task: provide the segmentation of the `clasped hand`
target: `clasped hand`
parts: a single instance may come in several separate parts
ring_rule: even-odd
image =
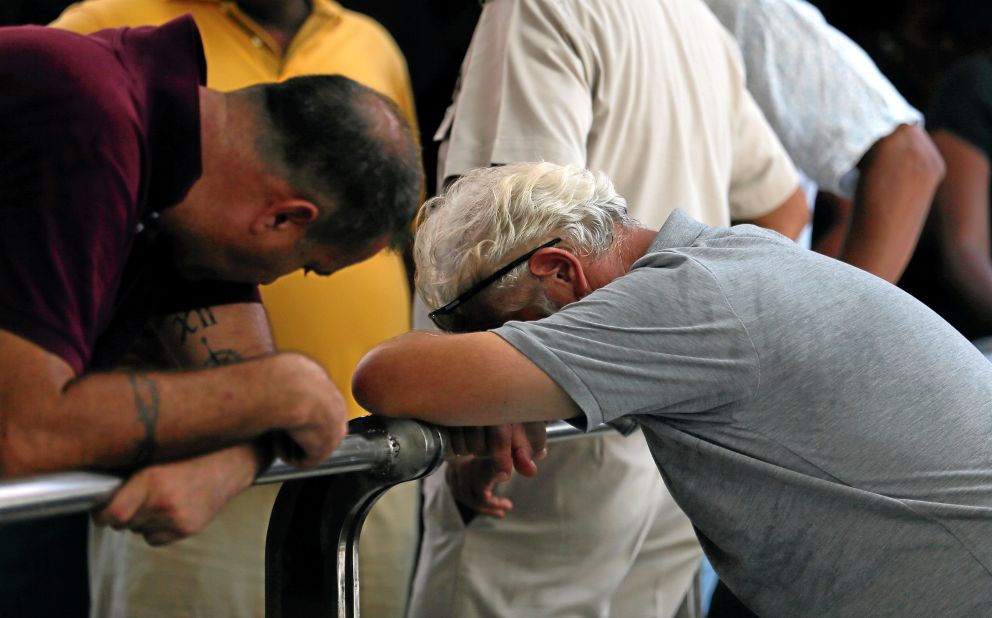
[[[508,481],[514,469],[524,476],[532,477],[537,474],[537,463],[547,455],[546,421],[498,426],[472,427],[452,427],[448,429],[451,454],[460,456],[448,462],[447,479],[456,501],[480,513],[501,518],[512,508],[512,501],[494,494],[495,483]]]
[[[260,467],[267,466],[271,460],[260,440],[256,446],[243,445],[184,460],[152,466],[136,471],[113,496],[110,501],[93,512],[94,523],[108,525],[118,530],[128,529],[142,535],[150,545],[161,545],[174,542],[200,531],[237,493],[250,486]]]

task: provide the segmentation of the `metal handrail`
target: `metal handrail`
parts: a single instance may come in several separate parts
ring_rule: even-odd
[[[91,510],[108,500],[124,481],[120,478],[109,474],[86,472],[68,472],[27,477],[0,482],[0,524],[22,521]],[[320,464],[312,469],[299,470],[278,459],[255,480],[255,485],[352,472],[368,471],[391,464],[394,448],[384,436],[371,433],[351,433],[345,437],[332,454]],[[584,436],[583,432],[564,422],[556,422],[548,425],[549,442]],[[604,426],[593,431],[600,431],[608,428]]]
[[[330,614],[343,618],[358,618],[360,612],[358,546],[365,518],[376,501],[392,486],[429,475],[441,465],[447,450],[447,436],[442,428],[414,420],[365,417],[351,421],[349,434],[326,460],[314,468],[300,471],[278,460],[255,480],[255,485],[284,481],[272,509],[266,540],[266,618],[324,618]],[[0,482],[0,524],[89,510],[107,501],[124,481],[112,475],[83,472],[70,472]],[[585,432],[561,421],[547,425],[549,443],[612,430],[606,424]]]
[[[447,435],[437,427],[416,421],[370,417],[352,420],[352,428],[385,439],[392,449],[391,464],[365,472],[325,476],[284,483],[276,500],[270,517],[266,543],[266,618],[273,618],[358,618],[360,614],[359,544],[363,522],[377,500],[393,486],[432,474],[442,464]],[[548,441],[553,442],[586,435],[565,422],[548,425]],[[596,433],[609,430],[605,425],[594,429]]]

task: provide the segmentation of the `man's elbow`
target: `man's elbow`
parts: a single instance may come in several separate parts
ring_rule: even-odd
[[[899,165],[909,177],[915,179],[921,188],[928,189],[933,192],[945,175],[945,164],[937,148],[925,130],[920,125],[900,125],[895,131],[880,141],[876,146],[878,150],[875,160],[897,161]]]
[[[388,374],[388,361],[380,350],[376,349],[370,352],[361,360],[353,373],[351,387],[354,398],[361,407],[373,414],[388,416],[402,416],[395,404],[395,380],[391,380]]]
[[[39,449],[32,447],[33,443],[37,442],[18,428],[15,419],[17,415],[7,410],[0,412],[0,478],[4,479],[17,478],[40,472]]]

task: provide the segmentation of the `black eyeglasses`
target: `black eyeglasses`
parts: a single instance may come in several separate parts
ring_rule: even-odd
[[[458,308],[468,300],[527,260],[537,252],[541,250],[555,245],[561,242],[562,238],[555,238],[520,256],[475,284],[451,301],[439,308],[429,313],[428,316],[439,329],[449,332],[459,332],[455,315]]]

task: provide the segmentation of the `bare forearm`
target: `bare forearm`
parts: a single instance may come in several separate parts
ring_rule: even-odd
[[[3,475],[8,476],[70,468],[130,468],[146,463],[188,456],[246,440],[288,423],[289,410],[284,410],[278,385],[288,359],[277,356],[199,372],[177,373],[120,373],[96,374],[71,382],[62,390],[25,389],[3,400]],[[29,379],[37,374],[36,367],[29,366],[9,367],[7,377]]]
[[[238,304],[204,307],[173,314],[155,320],[154,327],[158,332],[163,345],[178,367],[193,369],[215,367],[271,353],[276,351],[264,307],[257,303],[242,303]]]
[[[855,197],[851,225],[839,259],[872,273],[890,282],[896,282],[904,270],[915,247],[935,191],[944,171],[942,159],[925,132],[920,127],[904,125],[875,145],[862,162],[860,180]]]
[[[813,225],[813,250],[821,254],[838,259],[841,253],[848,234],[854,204],[849,200],[833,194],[821,191],[817,196],[816,207],[816,214]]]
[[[443,335],[413,331],[381,345],[367,355],[357,367],[353,380],[353,391],[358,402],[373,413],[391,416],[415,417],[445,425],[491,425],[570,418],[582,413],[567,394],[542,371],[514,348],[493,333],[476,333],[461,335]]]

